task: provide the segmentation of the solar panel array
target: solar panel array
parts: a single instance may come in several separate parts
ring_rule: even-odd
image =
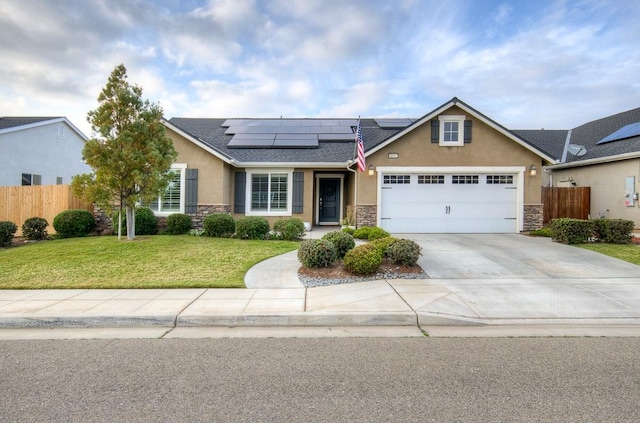
[[[604,138],[595,144],[603,144],[609,142],[616,141],[624,139],[633,137],[640,136],[640,122],[635,123],[631,124],[625,126]]]
[[[401,129],[406,127],[413,123],[414,119],[402,118],[382,118],[380,119],[375,119],[376,123],[381,127],[379,128],[388,129]]]
[[[357,124],[357,120],[353,119],[227,119],[221,126],[227,128],[224,134],[233,135],[227,146],[231,148],[318,148],[319,141],[354,141],[354,128]]]

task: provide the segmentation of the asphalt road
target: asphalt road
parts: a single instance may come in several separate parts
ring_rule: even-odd
[[[343,338],[295,339],[274,339],[45,340],[0,342],[0,422],[81,422],[104,421],[152,422],[452,422],[635,422],[640,421],[640,338],[492,338],[470,339],[403,338]]]

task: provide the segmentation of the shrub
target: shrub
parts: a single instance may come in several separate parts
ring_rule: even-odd
[[[241,239],[264,239],[269,231],[269,224],[266,218],[255,216],[246,216],[239,219],[236,223],[236,236]]]
[[[364,226],[355,230],[353,234],[353,237],[357,239],[368,240],[369,236],[370,233],[372,228],[370,227]]]
[[[374,240],[368,243],[372,245],[378,249],[380,253],[383,257],[388,255],[387,252],[390,245],[391,245],[398,240],[396,238],[389,236],[388,237],[380,238]]]
[[[11,245],[13,237],[18,228],[13,222],[7,221],[0,221],[0,247],[9,246]]]
[[[342,259],[347,252],[355,247],[355,241],[353,237],[349,234],[345,232],[339,231],[333,231],[325,234],[322,239],[330,241],[334,244],[338,258]]]
[[[39,240],[46,239],[48,235],[47,230],[48,222],[43,218],[37,217],[33,217],[28,219],[23,223],[22,228],[22,236],[30,240]]]
[[[567,218],[560,218],[558,219],[553,219],[550,226],[553,240],[567,244],[575,244],[587,242],[594,234],[595,225],[593,221]]]
[[[285,219],[281,219],[276,221],[273,226],[273,229],[279,239],[290,240],[296,240],[301,239],[304,234],[305,228],[304,223],[301,219],[297,218],[289,218]]]
[[[180,213],[176,213],[168,216],[166,222],[166,228],[165,233],[172,235],[180,235],[188,233],[192,227],[192,222],[191,217],[185,214]]]
[[[534,236],[543,237],[552,237],[552,231],[550,227],[545,227],[540,229],[534,230],[530,232],[530,235]]]
[[[594,222],[596,237],[602,241],[607,243],[618,244],[626,244],[631,241],[632,233],[634,226],[634,222],[629,220],[615,219],[595,219]]]
[[[349,227],[344,227],[346,228],[342,228],[342,232],[344,232],[353,236],[355,232],[355,228]]]
[[[344,266],[347,271],[357,275],[369,275],[375,273],[379,268],[382,262],[382,256],[377,248],[370,244],[365,244],[356,247],[348,252],[344,257]]]
[[[231,237],[234,233],[236,229],[236,224],[232,216],[228,214],[218,213],[206,215],[203,221],[204,236],[213,237]]]
[[[329,267],[337,258],[337,254],[335,245],[331,241],[323,239],[316,239],[314,240],[306,240],[302,242],[298,251],[298,259],[304,266],[311,267]]]
[[[411,266],[415,265],[421,254],[421,248],[415,241],[402,239],[391,244],[387,250],[387,254],[394,264],[401,264],[407,266]]]
[[[141,207],[135,209],[135,235],[155,235],[158,231],[158,221],[154,213],[150,208]],[[113,214],[112,225],[114,233],[117,234],[118,230],[118,222],[119,210]],[[121,221],[122,229],[121,234],[125,235],[127,234],[126,213],[122,217],[122,223]]]
[[[95,223],[95,219],[93,215],[90,211],[82,209],[74,209],[61,212],[53,219],[53,226],[57,233],[58,237],[65,238],[80,237],[88,235],[93,230]]]

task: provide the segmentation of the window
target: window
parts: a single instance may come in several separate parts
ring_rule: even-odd
[[[26,173],[22,173],[22,186],[24,186],[41,185],[42,181],[42,176],[40,175],[30,174]]]
[[[292,180],[290,172],[280,172],[257,171],[254,173],[249,173],[248,184],[249,186],[248,193],[250,200],[249,214],[263,215],[267,214],[284,215],[290,214],[291,197],[290,199],[291,190],[290,185]]]
[[[477,175],[453,175],[452,178],[452,184],[478,184],[479,182],[479,176]]]
[[[56,177],[56,184],[58,185],[62,185],[63,183],[63,177]]]
[[[486,180],[486,184],[513,184],[513,175],[487,175]]]
[[[465,116],[453,115],[441,115],[439,118],[439,146],[460,146],[464,145],[464,128]]]
[[[170,169],[174,176],[157,200],[150,202],[149,207],[156,213],[161,214],[184,213],[185,181],[186,165],[175,165]]]
[[[445,182],[445,176],[443,175],[418,175],[418,184],[444,184]]]
[[[383,183],[386,184],[410,184],[410,175],[384,175],[383,178]]]

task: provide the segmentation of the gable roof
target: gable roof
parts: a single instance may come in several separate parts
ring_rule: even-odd
[[[355,157],[355,134],[344,136],[345,132],[336,121],[348,126],[358,121],[358,118],[318,119],[288,119],[236,118],[232,119],[212,118],[187,118],[175,117],[163,122],[166,126],[227,163],[241,166],[284,166],[313,167],[317,166],[343,168],[352,164]],[[453,99],[418,119],[378,119],[364,118],[360,120],[366,157],[400,138],[417,127],[428,122],[453,106],[457,106],[522,146],[538,155],[548,162],[554,163],[558,162],[553,154],[511,131],[454,97]],[[293,135],[286,129],[296,125],[308,128],[302,132],[315,140],[309,144],[302,142],[294,148],[277,148],[272,139],[283,134]],[[332,139],[327,134],[327,127],[335,128],[337,133],[342,131],[342,135]],[[257,138],[249,136],[235,138],[238,133],[254,134]],[[255,144],[242,142],[242,139],[253,139]],[[234,138],[238,141],[230,145],[230,141]],[[261,142],[268,146],[257,146]]]
[[[556,168],[574,167],[635,157],[640,157],[640,135],[631,133],[631,135],[606,142],[600,142],[626,126],[640,122],[640,107],[589,122],[572,129],[570,132],[568,141],[565,145],[563,154],[567,157],[563,162],[551,167]],[[567,152],[569,144],[584,146],[587,154],[580,156],[575,156]]]
[[[0,134],[3,134],[28,129],[41,126],[63,122],[65,123],[73,130],[84,140],[89,140],[86,136],[65,117],[30,117],[23,116],[19,117],[0,117]]]

